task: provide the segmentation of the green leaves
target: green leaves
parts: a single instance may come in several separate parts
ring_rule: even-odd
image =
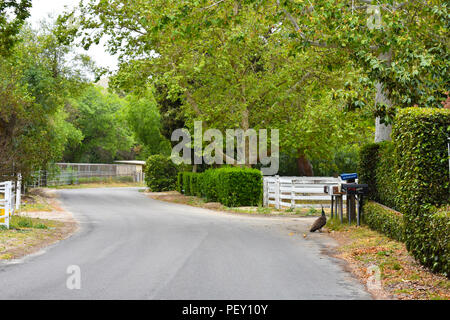
[[[18,40],[19,40],[18,35],[24,22],[30,15],[29,11],[31,7],[31,0],[19,0],[13,1],[1,0],[0,3],[0,57],[6,56],[10,54],[10,51]]]
[[[449,159],[447,146],[450,126],[450,109],[407,108],[399,111],[396,117],[392,136],[394,142],[385,142],[381,144],[371,144],[363,147],[360,156],[360,166],[359,171],[361,181],[369,184],[371,198],[398,209],[404,214],[404,223],[405,227],[404,240],[408,249],[418,261],[429,267],[434,271],[450,274],[450,217],[448,205],[450,204]],[[369,214],[368,221],[371,226],[397,238],[398,230],[394,228],[398,219],[394,216],[390,216],[385,210],[368,205]],[[435,207],[443,207],[440,211]]]
[[[177,174],[178,170],[176,165],[172,162],[170,158],[162,155],[153,155],[148,158],[146,164],[145,174],[145,178],[147,185],[151,191],[155,192],[168,191],[175,190],[177,179]]]
[[[260,171],[255,169],[242,168],[236,167],[233,168],[227,167],[216,169],[209,169],[202,173],[183,172],[179,174],[178,183],[178,190],[184,190],[184,194],[195,196],[202,196],[209,202],[217,201],[228,207],[239,206],[260,205],[262,198],[262,176]]]

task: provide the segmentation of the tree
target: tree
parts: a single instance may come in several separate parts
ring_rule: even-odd
[[[80,139],[80,133],[70,124],[65,121],[67,115],[64,109],[67,96],[76,93],[78,87],[83,86],[84,80],[82,76],[82,72],[72,66],[68,66],[66,58],[69,47],[58,45],[50,29],[44,27],[38,32],[26,27],[21,32],[19,36],[20,40],[5,58],[0,59],[0,97],[0,130],[1,134],[0,143],[0,173],[11,177],[18,173],[27,178],[32,171],[45,168],[49,162],[60,160],[64,147],[68,141]]]
[[[162,154],[166,156],[170,156],[170,143],[161,133],[161,119],[155,99],[151,91],[147,90],[148,91],[141,95],[131,95],[127,96],[127,106],[124,111],[124,116],[135,137],[136,141],[142,145],[144,149],[140,153],[141,158],[146,159],[151,155],[158,154]]]
[[[376,128],[375,141],[390,139],[390,123],[396,108],[416,105],[422,107],[441,107],[441,102],[445,100],[445,93],[449,87],[449,69],[448,42],[449,37],[448,6],[447,1],[407,1],[403,2],[362,0],[352,1],[323,0],[315,1],[277,1],[277,5],[282,13],[284,21],[291,24],[294,31],[292,35],[304,46],[315,46],[321,48],[329,48],[346,54],[358,66],[362,68],[375,85],[377,90],[376,99],[377,106],[376,115]]]
[[[18,35],[24,22],[30,15],[29,11],[31,7],[31,0],[0,0],[0,56],[6,56],[13,47],[18,40]]]
[[[135,141],[131,138],[131,132],[121,114],[126,106],[126,101],[114,94],[104,93],[101,88],[90,85],[85,90],[79,97],[71,99],[70,103],[72,111],[71,118],[72,125],[80,131],[82,135],[82,140],[78,143],[68,145],[65,151],[64,160],[68,162],[109,163],[118,158],[121,151],[125,154],[130,151]]]
[[[103,34],[111,35],[109,46],[111,52],[119,52],[123,61],[114,82],[121,88],[130,91],[153,84],[158,88],[163,87],[172,101],[181,101],[181,107],[187,126],[192,127],[194,120],[202,120],[205,126],[222,130],[237,128],[283,128],[284,137],[288,136],[295,130],[297,140],[282,139],[285,148],[298,148],[299,158],[305,158],[336,141],[327,139],[339,116],[337,103],[322,109],[334,115],[328,119],[333,123],[321,122],[314,104],[330,102],[330,88],[342,86],[346,77],[346,73],[335,74],[335,65],[345,65],[346,61],[337,55],[311,48],[301,53],[285,27],[276,20],[277,8],[263,5],[257,2],[218,2],[212,5],[206,1],[185,1],[177,2],[155,1],[150,4],[125,1],[92,1],[80,8],[76,30],[69,28],[75,14],[70,14],[59,19],[65,26],[63,37],[72,36],[79,31],[79,35],[94,31],[92,37],[83,37],[82,43],[86,46],[98,41]],[[293,125],[296,121],[310,124],[316,127],[315,135],[299,130],[299,126]],[[331,135],[339,139],[344,135]],[[316,91],[312,96],[313,87]]]

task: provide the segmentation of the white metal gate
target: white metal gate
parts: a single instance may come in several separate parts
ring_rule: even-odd
[[[12,211],[14,207],[13,203],[14,199],[12,191],[12,183],[11,181],[7,181],[5,182],[0,182],[0,226],[2,225],[7,227],[8,229],[9,227],[9,221],[11,214],[12,216]]]
[[[21,197],[21,179],[20,174],[16,183],[12,182],[13,181],[0,182],[0,226],[5,226],[9,228],[10,219],[13,214],[20,209]]]

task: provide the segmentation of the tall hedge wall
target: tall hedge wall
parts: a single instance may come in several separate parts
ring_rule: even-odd
[[[376,170],[378,158],[379,143],[370,143],[361,147],[359,155],[358,170],[358,178],[361,183],[368,184],[369,194],[368,193],[369,198],[375,201],[378,201],[378,195],[376,187]]]
[[[258,205],[262,200],[262,176],[260,171],[255,169],[232,167],[225,167],[217,169],[209,169],[202,173],[183,172],[178,180],[178,190],[184,190],[184,194],[199,196],[204,198],[209,202],[213,202],[217,201],[227,206],[243,206]]]
[[[439,214],[435,207],[443,206],[450,203],[450,187],[448,161],[449,162],[447,140],[450,135],[450,109],[443,109],[408,108],[399,111],[393,129],[392,136],[395,143],[395,158],[397,162],[398,204],[399,210],[405,214],[405,240],[408,250],[423,264],[436,271],[441,271],[450,275],[450,256],[449,238],[450,218],[448,214]]]
[[[397,189],[396,184],[396,162],[394,156],[394,143],[390,141],[385,141],[380,143],[371,143],[364,146],[360,149],[358,168],[358,177],[360,182],[368,184],[369,188],[369,199],[379,202],[391,208],[396,208]]]
[[[440,205],[449,203],[450,193],[447,140],[450,135],[450,109],[407,108],[399,111],[393,129],[392,136],[395,143],[395,156],[397,160],[399,189],[402,198],[399,204],[401,210],[416,214],[422,211],[425,204]]]
[[[378,200],[381,203],[393,209],[397,209],[397,202],[398,194],[397,187],[396,164],[394,153],[394,143],[390,141],[385,141],[380,143],[377,156],[378,157],[377,162],[375,173],[375,184],[377,192]]]
[[[404,234],[402,239],[406,244],[408,249],[418,261],[436,271],[450,275],[450,216],[448,206],[450,202],[450,195],[447,139],[450,135],[450,110],[445,109],[406,108],[399,111],[394,122],[392,137],[393,141],[367,145],[361,149],[359,163],[359,172],[360,180],[370,186],[370,198],[380,202],[403,213]],[[394,230],[395,217],[373,205],[368,205],[370,226],[398,239],[399,232]],[[436,208],[443,207],[448,208],[443,211]],[[387,218],[390,222],[383,223]]]

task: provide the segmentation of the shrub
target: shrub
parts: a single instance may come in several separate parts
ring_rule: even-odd
[[[257,205],[261,203],[262,197],[262,176],[260,171],[256,169],[242,168],[221,168],[216,170],[218,175],[217,194],[218,199],[223,205],[231,207],[234,206],[240,206]]]
[[[449,274],[448,246],[442,244],[449,241],[448,225],[449,221],[448,214],[444,216],[437,214],[435,208],[450,203],[450,190],[449,183],[447,138],[450,134],[450,110],[443,109],[406,108],[398,112],[392,134],[395,144],[395,156],[397,161],[398,197],[398,206],[405,215],[405,241],[408,249],[418,261],[436,271],[444,272]]]
[[[402,210],[416,214],[420,212],[424,204],[431,204],[439,206],[448,203],[450,193],[449,182],[447,138],[450,134],[450,109],[407,108],[400,111],[397,116],[392,135],[395,141],[395,155],[398,161],[398,176],[399,188],[402,198],[400,205]]]
[[[444,214],[435,208],[450,204],[450,184],[449,180],[447,139],[450,134],[450,110],[445,109],[406,108],[399,111],[394,122],[392,135],[393,141],[367,145],[361,148],[358,173],[361,182],[369,184],[370,198],[381,202],[402,212],[404,233],[402,238],[411,254],[420,262],[434,271],[449,274],[449,247],[450,235],[449,228],[450,220],[447,208]],[[376,209],[370,204],[367,209],[369,226],[398,238],[400,232],[393,227],[394,219],[384,210]],[[372,215],[376,210],[379,215]],[[390,220],[384,224],[383,219]]]
[[[190,187],[190,177],[192,173],[190,172],[183,172],[183,186],[184,194],[189,196],[190,194],[191,196]]]
[[[151,191],[157,192],[174,190],[176,186],[177,172],[178,170],[176,165],[172,162],[170,158],[162,155],[154,155],[149,157],[146,163],[145,178],[147,185]]]
[[[198,175],[197,173],[197,183],[196,196],[200,197],[204,197],[205,196],[204,187],[204,177],[203,173],[199,173]]]
[[[190,189],[191,195],[196,196],[197,196],[198,185],[197,184],[197,180],[199,173],[192,173],[190,176]]]
[[[364,210],[363,221],[372,229],[380,232],[391,238],[399,241],[403,241],[405,232],[404,227],[403,216],[402,214],[387,207],[372,201],[368,201],[364,206]]]
[[[379,202],[391,208],[396,209],[397,186],[396,181],[396,163],[394,159],[394,146],[393,142],[389,141],[384,141],[379,144],[376,166],[375,171],[375,186],[377,197]]]
[[[219,183],[218,178],[218,174],[220,169],[208,169],[201,175],[203,175],[202,182],[202,196],[205,197],[206,201],[210,202],[214,202],[218,201],[217,186]]]
[[[184,172],[178,172],[177,177],[177,191],[181,193],[183,193],[183,176]]]
[[[421,255],[426,256],[430,266],[434,270],[439,271],[448,276],[450,275],[450,206],[439,209],[432,208],[429,223],[429,227],[430,233],[428,234],[429,238],[427,240],[429,244],[428,248],[424,248],[426,254]]]
[[[369,192],[369,198],[373,200],[378,201],[378,194],[376,188],[376,170],[378,159],[378,155],[379,143],[371,143],[365,145],[361,147],[359,155],[358,172],[358,180],[362,183],[368,184]]]
[[[227,167],[218,169],[209,169],[202,173],[182,172],[182,180],[185,195],[193,195],[206,198],[207,202],[213,202],[217,201],[227,206],[234,206],[257,205],[261,202],[262,196],[262,176],[260,171],[256,169],[241,168],[235,167],[230,168]]]

